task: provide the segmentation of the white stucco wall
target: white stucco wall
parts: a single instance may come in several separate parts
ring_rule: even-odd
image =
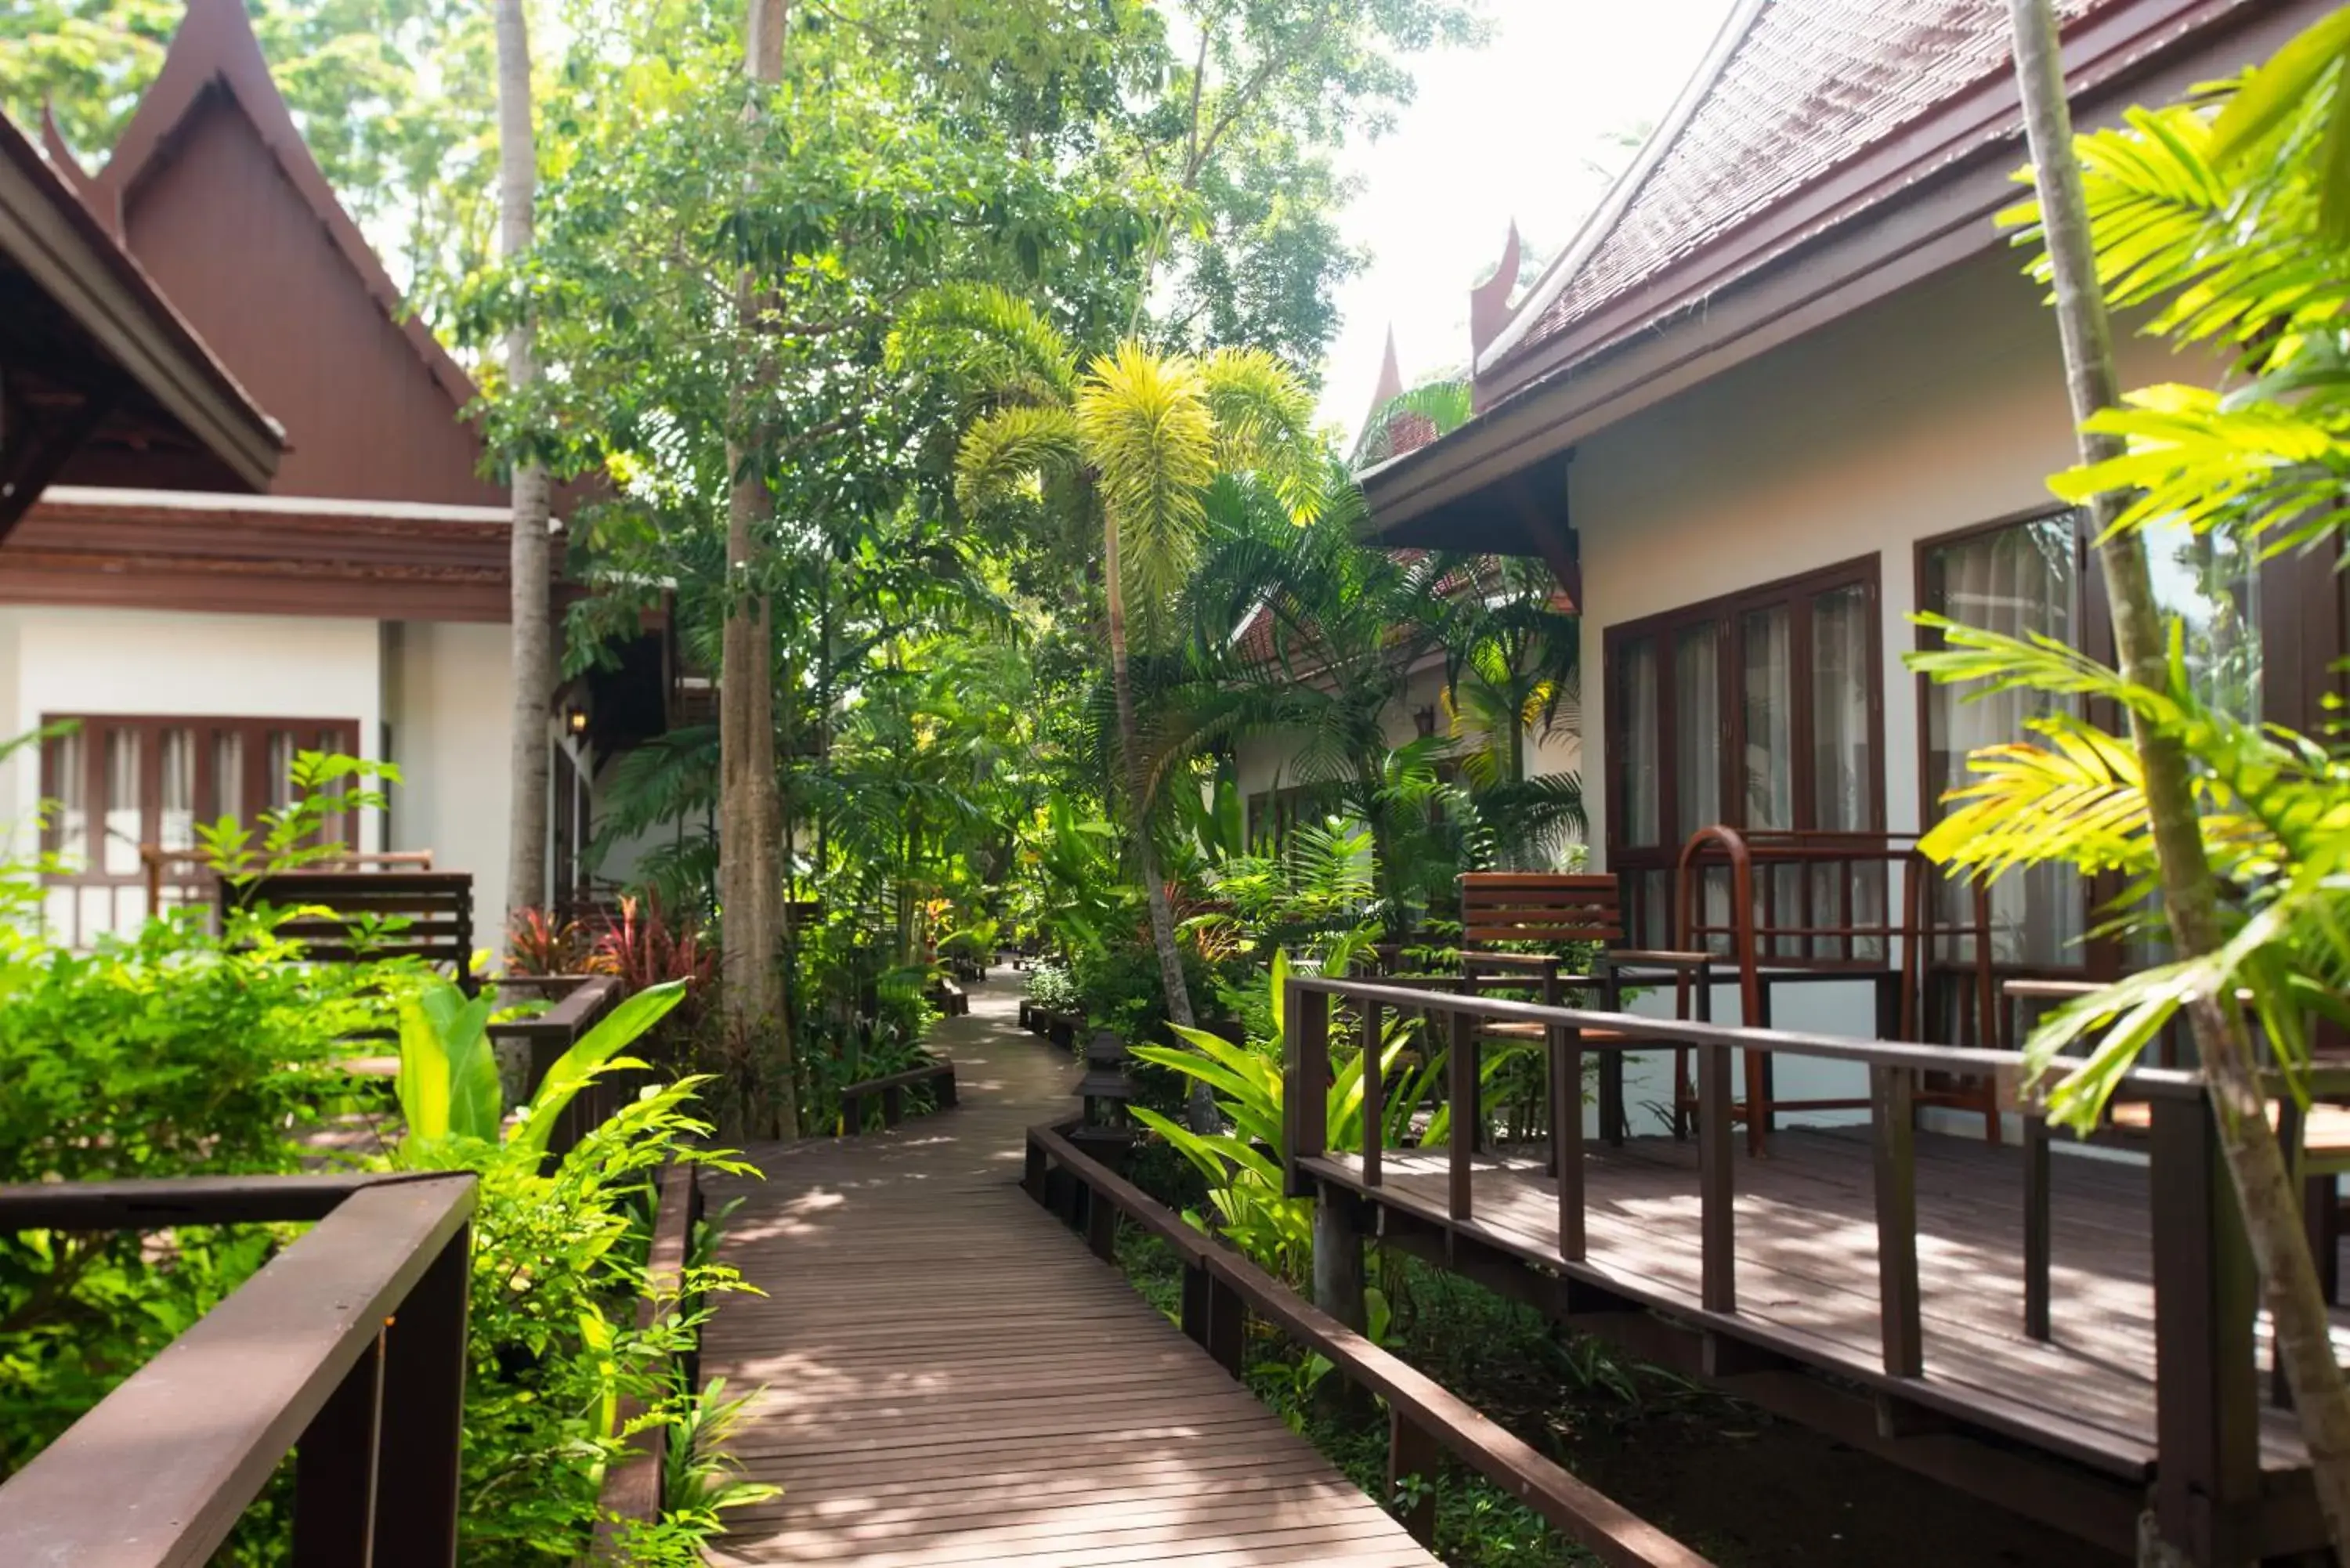
[[[435,869],[470,872],[474,877],[477,946],[500,947],[507,916],[507,832],[511,795],[509,739],[513,684],[509,629],[502,624],[401,622],[386,639],[392,755],[405,780],[392,802],[390,848],[432,850]]]
[[[1915,543],[2053,504],[2044,480],[2071,462],[2074,450],[2055,327],[2012,254],[1997,254],[1945,272],[1582,441],[1568,472],[1570,511],[1580,537],[1583,573],[1586,768],[1595,857],[1604,862],[1606,682],[1600,676],[1606,628],[1865,556],[1878,558],[1884,711],[1882,757],[1888,829],[1919,828],[1918,689],[1901,657],[1917,646]],[[1812,984],[1780,991],[1773,1022],[1783,1027],[1870,1034],[1872,1017],[1862,988]],[[1788,1061],[1777,1069],[1783,1097],[1866,1093],[1860,1073]],[[2120,344],[2124,385],[2193,378],[2199,368],[2141,338]],[[1737,1022],[1737,997],[1727,987],[1716,992],[1716,1019]]]

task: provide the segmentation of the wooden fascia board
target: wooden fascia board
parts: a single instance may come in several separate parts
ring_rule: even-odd
[[[1959,162],[2003,150],[2012,160],[2022,158],[2012,75],[2002,69],[1789,198],[1714,236],[1649,280],[1559,332],[1529,344],[1509,337],[1488,352],[1475,377],[1481,400],[1495,407],[1538,381],[1708,299],[1839,223],[1902,195]],[[2066,44],[2074,97],[2101,96],[2184,40],[2257,5],[2259,0],[2129,0],[2086,18]]]
[[[13,144],[0,160],[0,246],[111,356],[125,372],[239,478],[258,491],[270,482],[284,440],[274,421],[250,401],[152,287],[97,225],[75,195],[44,167],[28,169]],[[0,134],[20,143],[12,127]]]

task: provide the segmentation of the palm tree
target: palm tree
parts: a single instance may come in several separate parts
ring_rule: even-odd
[[[549,758],[546,720],[553,694],[554,665],[550,608],[549,483],[543,463],[525,458],[513,463],[511,490],[510,607],[513,689],[510,742],[510,800],[507,900],[512,909],[536,905],[546,896]],[[500,251],[502,262],[512,267],[533,243],[536,175],[530,57],[524,0],[497,0],[495,14],[500,168],[499,172]],[[526,313],[516,319],[506,338],[507,395],[525,398],[536,379],[534,329]]]
[[[998,288],[941,288],[917,303],[891,339],[898,363],[938,363],[978,395],[979,410],[964,431],[955,461],[958,500],[973,512],[1043,491],[1099,525],[1120,775],[1170,1017],[1183,1027],[1196,1023],[1177,942],[1173,909],[1149,826],[1150,797],[1134,695],[1130,651],[1164,636],[1171,602],[1194,568],[1207,527],[1206,496],[1221,474],[1255,475],[1295,520],[1309,520],[1319,508],[1321,467],[1311,432],[1312,396],[1273,356],[1255,349],[1221,349],[1200,355],[1159,353],[1132,339],[1085,363],[1032,304]],[[1212,1096],[1193,1096],[1192,1117],[1213,1125]]]
[[[2154,592],[2144,524],[2166,514],[2272,544],[2340,542],[2340,477],[2350,452],[2338,325],[2350,264],[2350,180],[2341,163],[2350,13],[2322,20],[2240,88],[2213,123],[2209,108],[2169,110],[2086,143],[2100,173],[2095,207],[2073,134],[2052,0],[2012,0],[2017,71],[2037,183],[2036,220],[2061,333],[2083,466],[2059,483],[2090,508],[2121,669],[2100,670],[2059,650],[1958,632],[1939,671],[2108,697],[2129,717],[2130,747],[2080,726],[2048,725],[2054,748],[2004,747],[1942,834],[1953,859],[1994,867],[2043,857],[2133,869],[2158,897],[2177,960],[2149,968],[2057,1016],[2032,1043],[2043,1053],[2099,1027],[2107,1033],[2067,1091],[2092,1116],[2116,1074],[2178,1011],[2190,1018],[2220,1146],[2236,1190],[2336,1554],[2350,1555],[2350,1404],[2285,1158],[2274,1134],[2241,997],[2246,991],[2282,1057],[2306,1061],[2308,1012],[2345,1016],[2339,990],[2350,963],[2344,912],[2341,762],[2297,737],[2293,744],[2209,707],[2171,665],[2172,627]],[[2104,296],[2108,275],[2125,298],[2167,300],[2158,324],[2176,337],[2228,351],[2249,385],[2227,398],[2161,388],[2122,407]]]

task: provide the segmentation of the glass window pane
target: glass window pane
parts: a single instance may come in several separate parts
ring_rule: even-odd
[[[2073,514],[2062,514],[1937,546],[1926,554],[1923,608],[1971,626],[2018,638],[2036,632],[2077,647],[2080,635],[2078,562]],[[2065,868],[2047,865],[2002,877],[1989,890],[1992,955],[1999,962],[2067,966],[2080,961],[2078,944],[2085,926],[2086,897],[2081,879]],[[1926,703],[1929,783],[1938,799],[1968,782],[1967,757],[1980,748],[2024,739],[2026,720],[2078,710],[2073,701],[2020,690],[1981,695],[1959,687],[1929,684]],[[1939,917],[1949,929],[1970,930],[1974,923],[1974,899],[1962,883],[1943,883]],[[1971,938],[1959,937],[1944,944],[1946,957],[1971,958]]]
[[[1626,846],[1649,846],[1659,843],[1661,836],[1659,763],[1657,658],[1654,643],[1645,639],[1618,649],[1614,729],[1617,738],[1620,820],[1616,828],[1616,841]]]
[[[1812,689],[1813,826],[1823,829],[1863,830],[1872,825],[1871,783],[1875,775],[1869,732],[1871,597],[1865,586],[1855,582],[1816,596],[1812,602]]]
[[[140,785],[141,734],[133,729],[108,729],[104,733],[106,784],[105,839],[102,862],[109,875],[130,875],[141,869],[139,853],[144,828]]]
[[[1674,655],[1675,747],[1674,751],[1675,838],[1679,844],[1697,831],[1721,822],[1719,631],[1711,623],[1684,629],[1676,637]]]
[[[2241,542],[2222,533],[2195,534],[2176,524],[2158,524],[2145,531],[2156,596],[2163,610],[2184,619],[2187,659],[2194,690],[2208,704],[2237,719],[2256,722],[2262,714],[2262,652],[2259,636],[2258,569]]]
[[[161,812],[158,843],[165,850],[191,850],[195,844],[195,736],[192,729],[170,729],[161,732],[160,763]]]
[[[1783,604],[1748,612],[1742,618],[1742,686],[1744,739],[1742,764],[1744,826],[1759,828],[1794,827],[1792,762],[1792,673],[1788,609]]]
[[[225,729],[215,732],[213,747],[213,787],[211,808],[214,817],[244,818],[243,735],[240,732]]]
[[[71,867],[86,867],[89,854],[88,783],[86,737],[81,731],[54,736],[45,742],[45,793],[49,801],[47,848]]]
[[[290,731],[272,730],[266,733],[266,761],[267,805],[271,809],[283,810],[292,804],[291,769],[296,748],[296,737]]]

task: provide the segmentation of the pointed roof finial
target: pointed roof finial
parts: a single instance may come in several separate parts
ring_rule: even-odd
[[[1511,300],[1517,286],[1523,244],[1513,217],[1510,223],[1502,256],[1492,276],[1471,291],[1470,324],[1473,361],[1502,331],[1511,317]]]
[[[1383,360],[1367,416],[1374,419],[1394,400],[1403,395],[1405,389],[1400,370],[1394,328],[1391,322],[1387,331]]]
[[[57,123],[51,101],[45,98],[42,105],[40,129],[42,152],[60,179],[78,197],[81,197],[88,174]]]

